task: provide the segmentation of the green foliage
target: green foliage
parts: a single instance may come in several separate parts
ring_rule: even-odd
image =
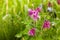
[[[51,3],[52,1],[54,11],[56,11],[57,17],[57,18],[53,18],[48,14],[50,13],[45,10],[47,10],[47,6],[48,0],[43,0],[45,1],[39,0],[28,0],[30,1],[26,0],[8,0],[8,13],[6,13],[6,0],[0,0],[0,40],[60,40],[60,9],[60,5],[57,4],[56,0],[50,0]],[[42,2],[43,4],[43,8],[40,14],[39,14],[41,18],[35,23],[37,24],[34,24],[34,22],[28,15],[28,8],[36,9]],[[51,21],[52,22],[56,22],[55,23],[54,27],[53,25],[52,27],[52,23],[51,24],[51,28],[46,30],[42,28],[43,23],[46,17],[46,19],[47,19]],[[33,27],[37,28],[36,29],[36,35],[34,36],[33,37],[28,35],[28,31]],[[58,17],[59,19],[57,19]],[[33,5],[32,6],[32,4],[33,4]],[[52,12],[52,14],[53,14],[53,13]],[[44,17],[45,17],[45,18],[44,18]]]

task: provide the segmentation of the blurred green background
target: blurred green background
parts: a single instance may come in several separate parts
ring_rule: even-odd
[[[28,11],[27,10],[28,10],[28,8],[35,8],[38,7],[42,3],[44,4],[44,9],[46,9],[47,8],[47,5],[46,4],[48,3],[48,0],[0,0],[0,40],[20,40],[20,39],[15,37],[16,34],[19,33],[20,31],[23,31],[25,29],[25,26],[28,26],[28,24],[29,22],[27,20],[25,20],[27,18]],[[54,22],[58,23],[58,24],[56,24],[56,29],[53,30],[52,29],[45,32],[44,32],[44,34],[42,35],[42,39],[41,38],[39,39],[39,37],[37,38],[37,40],[60,40],[60,5],[57,4],[57,2],[56,2],[57,0],[50,0],[51,2],[53,2],[54,5],[53,5],[53,7],[54,8],[59,19],[59,20],[54,20]],[[25,21],[27,23],[27,25],[24,24],[24,23],[21,23],[21,21]],[[52,38],[50,38],[47,35],[50,35],[50,36],[53,35]],[[47,15],[46,14],[41,14],[41,16]],[[42,13],[47,13],[47,12],[44,12],[42,11]],[[42,23],[43,19],[40,21]],[[8,11],[6,7],[8,7]],[[8,4],[5,3],[8,2]],[[37,28],[39,28],[38,26]],[[32,38],[31,40],[33,40]],[[34,4],[34,5],[31,5]],[[57,34],[56,31],[57,31]],[[24,40],[24,39],[21,39]],[[52,32],[50,33],[50,32]],[[43,18],[43,17],[42,17]],[[26,21],[27,21],[27,22]],[[39,22],[38,22],[39,23]],[[41,25],[40,25],[41,26]],[[55,33],[56,33],[56,34]]]

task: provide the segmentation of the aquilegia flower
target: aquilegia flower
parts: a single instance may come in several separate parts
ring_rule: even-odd
[[[35,9],[37,10],[36,11],[40,12],[41,10],[41,8],[39,7]]]
[[[35,30],[36,32],[35,28],[31,28],[33,29],[30,29],[28,33],[30,36],[34,36],[35,34]]]
[[[49,7],[47,8],[48,12],[52,12],[53,10],[53,8],[51,7]]]
[[[48,9],[47,7],[48,12],[52,12],[53,10],[51,2],[48,3]]]
[[[35,10],[29,9],[28,12],[29,12],[29,16],[35,21],[39,18],[41,17],[38,15],[39,9]]]
[[[60,0],[57,0],[57,2],[60,6]]]
[[[50,28],[50,21],[49,20],[45,20],[43,26],[43,28]]]
[[[48,2],[48,7],[52,7],[52,6],[51,2]]]

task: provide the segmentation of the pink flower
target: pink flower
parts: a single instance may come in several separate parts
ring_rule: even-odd
[[[31,36],[34,36],[35,34],[35,28],[31,28],[33,29],[29,30],[28,34]]]
[[[36,11],[40,12],[41,10],[42,9],[38,7],[36,10]]]
[[[39,18],[38,11],[36,10],[29,9],[28,12],[29,12],[29,16],[35,21]]]
[[[49,20],[45,20],[43,26],[43,28],[50,28],[50,21]]]
[[[29,12],[29,16],[31,16],[33,14],[33,10],[31,9],[29,9],[28,12]]]
[[[48,2],[48,7],[51,7],[52,6],[51,2]]]
[[[60,0],[57,0],[57,2],[60,6]]]

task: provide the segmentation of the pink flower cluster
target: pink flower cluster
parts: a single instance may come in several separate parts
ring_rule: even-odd
[[[38,15],[41,10],[42,9],[38,8],[35,10],[29,9],[28,12],[29,12],[29,16],[35,21],[39,18],[41,17]]]
[[[36,28],[31,28],[33,29],[30,29],[28,33],[30,36],[34,36],[36,33]],[[49,20],[45,20],[43,26],[43,28],[50,28],[50,21]]]
[[[41,13],[41,8],[38,8],[34,10],[33,9],[29,9],[28,12],[29,12],[29,16],[35,21],[38,21],[36,20],[40,18],[39,13],[40,11]],[[30,36],[34,36],[36,34],[36,30],[37,29],[34,28],[30,29],[28,33]],[[50,28],[50,21],[49,20],[45,20],[43,26],[43,28]],[[48,7],[50,7],[52,6],[50,2],[49,1]],[[48,9],[51,10],[50,8]]]

